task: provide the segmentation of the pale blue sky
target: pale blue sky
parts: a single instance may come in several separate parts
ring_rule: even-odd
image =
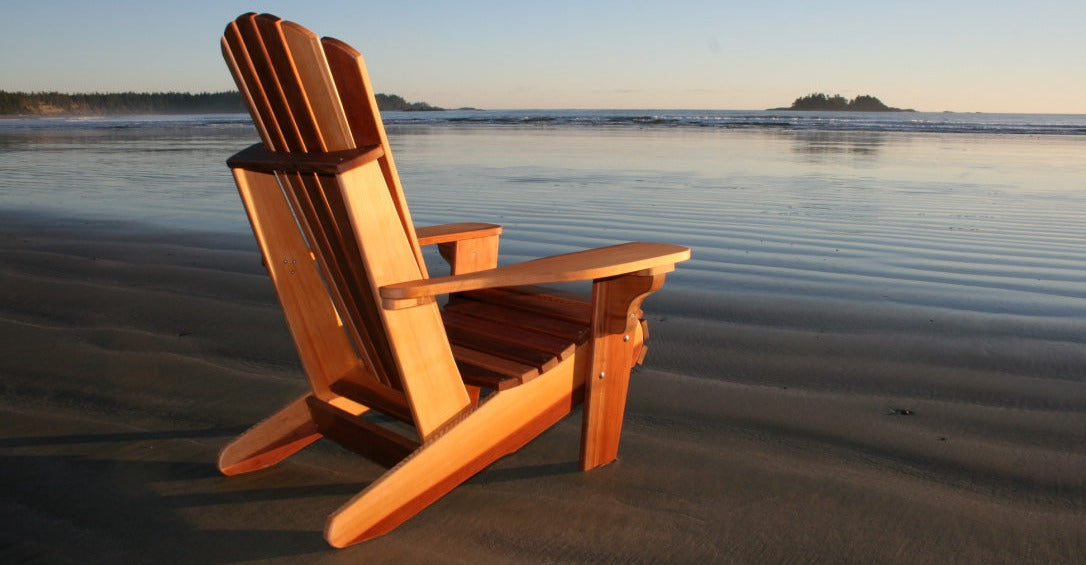
[[[759,109],[790,104],[794,98],[817,90],[851,97],[871,93],[890,105],[935,111],[1086,113],[1086,1],[941,0],[699,1],[541,1],[433,2],[394,0],[239,2],[230,0],[171,2],[144,0],[4,0],[0,5],[0,89],[12,91],[216,91],[234,88],[219,52],[218,39],[227,21],[246,11],[270,12],[351,44],[364,53],[377,90],[447,107],[518,108],[670,108]]]

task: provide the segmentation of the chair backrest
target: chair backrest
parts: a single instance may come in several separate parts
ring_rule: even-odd
[[[380,173],[360,176],[357,181],[370,187],[356,191],[376,200],[373,205],[359,206],[348,201],[356,188],[348,187],[344,197],[343,176],[276,172],[276,176],[325,280],[329,295],[371,377],[391,388],[405,391],[421,435],[425,436],[455,409],[448,407],[437,409],[440,414],[430,416],[432,406],[460,406],[463,384],[450,382],[449,369],[457,377],[451,355],[438,350],[436,360],[428,354],[421,357],[436,366],[439,381],[406,373],[418,372],[419,348],[449,348],[436,305],[430,304],[396,313],[382,310],[376,289],[383,285],[428,276],[363,60],[356,50],[333,38],[320,38],[302,26],[265,14],[249,13],[228,24],[222,40],[222,51],[267,150],[283,153],[323,153],[377,145],[384,149],[378,161]],[[456,398],[447,401],[436,397],[449,392]],[[382,194],[367,192],[378,185]]]

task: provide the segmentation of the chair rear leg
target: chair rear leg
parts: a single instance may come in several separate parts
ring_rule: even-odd
[[[571,357],[547,373],[523,385],[494,394],[476,408],[448,423],[417,450],[330,516],[325,529],[325,537],[332,546],[343,547],[379,536],[390,531],[496,460],[519,449],[570,412],[577,400],[575,391],[581,384],[573,369],[575,360]]]
[[[308,395],[297,399],[244,433],[222,449],[219,456],[218,466],[221,472],[227,475],[235,475],[265,468],[277,463],[322,437],[312,419],[307,403]]]

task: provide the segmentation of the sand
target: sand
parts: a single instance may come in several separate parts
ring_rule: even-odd
[[[648,361],[634,374],[619,462],[587,474],[577,471],[579,411],[517,453],[502,459],[385,537],[343,550],[332,550],[321,539],[325,516],[380,475],[381,467],[323,441],[274,468],[240,477],[220,477],[214,464],[218,449],[231,438],[306,389],[295,353],[254,245],[245,237],[0,213],[0,561],[47,563],[241,562],[494,563],[1073,563],[1086,556],[1086,393],[1080,371],[1086,368],[1078,321],[1033,323],[927,307],[738,292],[734,294],[667,286],[645,304],[653,327]]]

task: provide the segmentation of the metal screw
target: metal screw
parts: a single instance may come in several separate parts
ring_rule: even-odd
[[[624,335],[623,340],[624,342],[628,342],[630,340],[630,336],[628,335]]]
[[[605,376],[605,372],[603,372],[601,371],[598,376],[599,379],[603,379]]]

